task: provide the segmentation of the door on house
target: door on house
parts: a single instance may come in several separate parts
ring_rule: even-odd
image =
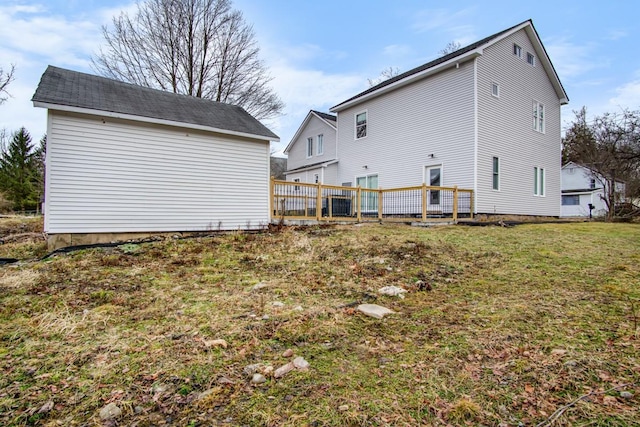
[[[427,166],[425,169],[425,181],[428,186],[442,186],[442,165],[436,165],[434,166]],[[433,206],[440,206],[440,198],[441,197],[440,190],[429,190],[428,201],[428,205]]]
[[[376,212],[378,208],[378,192],[372,192],[366,191],[361,193],[360,204],[361,212]],[[356,186],[366,189],[378,189],[378,175],[376,174],[374,175],[370,175],[358,177],[356,179]]]

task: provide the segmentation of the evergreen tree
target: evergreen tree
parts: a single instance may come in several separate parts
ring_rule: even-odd
[[[0,189],[8,200],[12,202],[14,210],[34,210],[38,207],[39,200],[37,186],[36,160],[32,151],[34,147],[31,140],[31,136],[23,126],[19,131],[15,132],[7,148],[3,150],[0,160]]]

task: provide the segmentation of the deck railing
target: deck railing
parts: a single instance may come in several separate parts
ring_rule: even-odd
[[[374,221],[423,222],[456,221],[461,218],[473,218],[473,190],[450,187],[439,187],[423,184],[419,186],[387,189],[372,189],[357,187],[347,187],[276,180],[272,179],[270,188],[272,220],[358,221],[356,222]]]

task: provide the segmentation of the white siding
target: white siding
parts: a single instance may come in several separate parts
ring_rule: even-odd
[[[50,111],[48,124],[47,171],[45,213],[45,232],[52,233],[158,232],[251,228],[262,226],[269,221],[268,191],[269,175],[269,144],[263,141],[251,140],[180,128],[147,124],[96,116]]]
[[[561,217],[589,217],[589,209],[588,205],[591,204],[595,207],[591,213],[593,217],[602,216],[606,215],[607,211],[606,206],[602,198],[604,194],[602,190],[598,190],[593,192],[578,194],[579,200],[579,205],[561,205]]]
[[[288,159],[287,166],[289,170],[295,169],[307,165],[332,160],[336,158],[336,130],[325,122],[314,115],[312,115],[309,121],[300,133],[298,138],[294,141],[288,153]],[[324,140],[323,146],[324,146],[323,154],[317,156],[317,138],[319,134],[323,134]],[[313,156],[307,159],[307,138],[312,137],[314,142],[313,151]]]
[[[539,59],[540,52],[535,52],[526,32],[522,30],[484,49],[483,55],[477,59],[478,73],[478,168],[477,211],[483,213],[542,215],[560,216],[560,182],[561,146],[560,101]],[[545,134],[533,130],[532,108],[533,99],[545,105]],[[545,168],[545,197],[534,196],[534,167]],[[492,157],[500,157],[500,191],[492,190]],[[536,55],[536,66],[532,67],[526,60],[527,51]],[[492,85],[495,81],[501,89],[499,98],[492,96]],[[522,59],[513,54],[513,43],[522,47]]]
[[[462,188],[473,188],[473,62],[461,63],[459,68],[452,67],[440,73],[344,110],[338,112],[338,183],[351,182],[355,185],[357,176],[378,174],[380,188],[386,188],[419,185],[423,182],[425,166],[442,164],[443,168],[443,186],[457,185]],[[367,137],[355,140],[355,114],[367,110]]]
[[[315,183],[315,174],[318,174],[320,183],[328,185],[339,185],[336,180],[337,164],[332,164],[325,167],[321,166],[306,170],[287,173],[286,175],[287,181],[293,181],[298,178],[302,183]]]

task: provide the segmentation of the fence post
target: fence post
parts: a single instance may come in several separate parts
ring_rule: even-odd
[[[454,187],[453,194],[454,198],[453,199],[453,218],[454,222],[457,222],[458,210],[458,189],[456,184]]]
[[[357,185],[356,194],[356,212],[357,222],[361,222],[361,194],[361,187]]]
[[[473,219],[474,217],[474,199],[475,193],[474,195],[474,190],[471,190],[470,193],[470,219]]]
[[[272,221],[276,215],[277,217],[277,213],[275,209],[277,209],[277,202],[274,210],[275,190],[275,177],[272,176],[270,180],[269,195],[270,195],[269,200],[269,208],[271,213],[270,218]]]
[[[321,184],[319,181],[317,184],[316,192],[317,190],[316,201],[316,218],[319,223],[322,217],[322,193]]]
[[[378,220],[381,222],[383,218],[382,219],[383,205],[383,190],[379,188],[377,192],[378,194]]]
[[[421,214],[422,212],[422,222],[426,222],[427,220],[427,187],[425,181],[424,183],[423,181],[421,195],[422,193],[422,209]]]

